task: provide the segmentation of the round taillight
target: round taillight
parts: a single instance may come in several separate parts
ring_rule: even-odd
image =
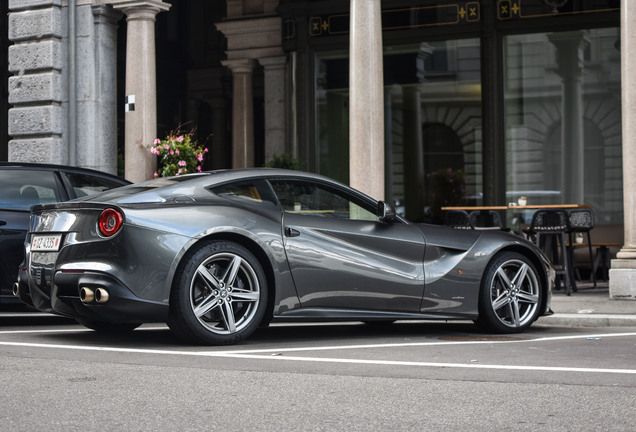
[[[118,232],[121,227],[123,223],[123,217],[120,211],[113,209],[106,209],[100,215],[98,224],[100,232],[105,236],[111,236]]]

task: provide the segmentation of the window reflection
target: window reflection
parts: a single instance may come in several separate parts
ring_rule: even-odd
[[[429,221],[442,223],[443,217],[440,207],[445,205],[480,204],[482,199],[481,84],[480,39],[462,39],[386,47],[384,52],[385,156],[385,198],[395,203],[398,211],[412,221]],[[320,53],[317,60],[316,117],[316,156],[318,172],[346,183],[349,181],[349,166],[348,59],[345,52]]]
[[[623,218],[622,187],[620,72],[619,32],[617,28],[507,36],[504,40],[505,74],[507,181],[507,200],[514,203],[522,195],[527,196],[529,204],[550,204],[567,203],[588,204],[594,207],[599,223],[621,223]]]

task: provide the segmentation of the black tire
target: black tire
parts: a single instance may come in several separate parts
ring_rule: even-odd
[[[540,309],[543,294],[540,276],[535,267],[529,259],[520,253],[506,251],[496,255],[486,268],[480,289],[479,298],[479,316],[475,323],[486,330],[497,333],[516,333],[524,331],[537,319]]]
[[[176,273],[171,292],[170,303],[169,327],[181,338],[190,342],[212,345],[224,345],[236,343],[250,335],[261,323],[267,304],[268,291],[265,275],[261,265],[255,256],[246,248],[234,242],[217,240],[203,244],[185,259]]]
[[[89,320],[82,318],[74,318],[80,324],[99,333],[106,334],[122,334],[129,333],[141,325],[141,323],[113,323],[102,321],[95,321]]]

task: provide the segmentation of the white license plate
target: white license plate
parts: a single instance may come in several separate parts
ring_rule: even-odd
[[[58,251],[60,247],[62,235],[58,234],[59,235],[33,235],[31,243],[31,251]]]

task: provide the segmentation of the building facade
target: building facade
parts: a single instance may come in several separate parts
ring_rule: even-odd
[[[364,183],[381,176],[383,185],[375,197],[392,201],[410,220],[441,222],[440,206],[456,204],[506,204],[525,196],[530,203],[582,203],[594,206],[598,224],[625,230],[626,265],[617,264],[613,275],[631,288],[631,221],[636,217],[626,199],[625,153],[633,146],[624,133],[625,72],[621,70],[624,33],[629,27],[629,0],[419,0],[368,0],[378,6],[380,18],[373,31],[379,33],[384,148],[370,157],[372,169],[353,174],[350,161],[366,158],[364,142],[355,148],[350,140],[352,111],[360,96],[353,96],[349,73],[357,53],[355,23],[366,23],[367,17],[352,14],[362,0],[228,0],[224,2],[139,0],[9,0],[7,8],[7,145],[0,154],[7,159],[76,164],[115,173],[124,160],[126,177],[136,182],[151,177],[155,161],[146,146],[154,139],[178,128],[196,129],[197,137],[211,149],[206,168],[255,166],[285,154],[306,169],[349,183]],[[510,224],[524,223],[523,214],[511,215]]]

